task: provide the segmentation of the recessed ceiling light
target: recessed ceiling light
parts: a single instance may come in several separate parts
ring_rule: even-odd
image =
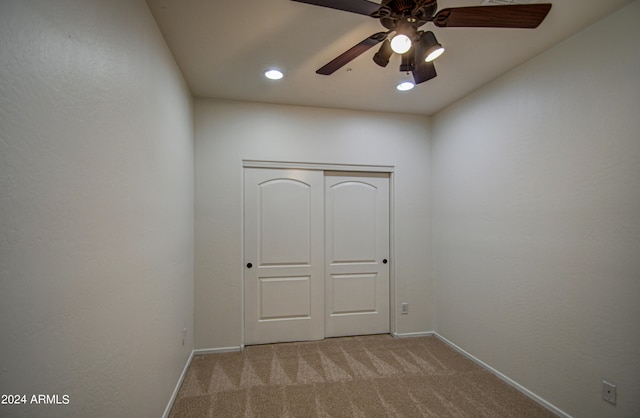
[[[406,81],[397,85],[397,90],[402,91],[407,91],[413,89],[415,86],[415,84],[411,82],[407,81]]]
[[[265,72],[265,76],[268,78],[272,80],[278,80],[282,78],[283,78],[283,73],[280,71],[276,69],[272,69]]]

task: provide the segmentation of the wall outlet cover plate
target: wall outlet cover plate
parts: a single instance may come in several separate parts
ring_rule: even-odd
[[[604,400],[615,405],[616,403],[616,385],[611,383],[604,380],[602,382],[603,386],[603,390],[602,394],[603,400]]]

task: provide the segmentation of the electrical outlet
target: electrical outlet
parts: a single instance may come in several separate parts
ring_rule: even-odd
[[[409,313],[409,304],[407,302],[403,302],[402,304],[401,302],[401,314],[406,315]]]
[[[185,344],[187,329],[188,328],[183,328],[182,337],[182,345],[184,346]]]
[[[616,385],[611,383],[604,380],[602,381],[603,387],[602,396],[604,400],[610,403],[615,405],[616,403]]]

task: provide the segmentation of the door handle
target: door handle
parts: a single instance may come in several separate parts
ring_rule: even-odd
[[[382,264],[387,264],[388,262],[389,261],[385,258],[385,260],[384,258],[382,262],[384,263]]]
[[[253,267],[252,263],[247,263],[246,267],[250,269],[251,268]]]

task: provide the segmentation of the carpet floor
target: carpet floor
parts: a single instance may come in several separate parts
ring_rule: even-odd
[[[194,356],[170,413],[171,417],[398,417],[555,417],[552,413],[434,337],[393,338],[389,334],[325,339],[320,341],[249,346],[242,352],[201,355]]]

